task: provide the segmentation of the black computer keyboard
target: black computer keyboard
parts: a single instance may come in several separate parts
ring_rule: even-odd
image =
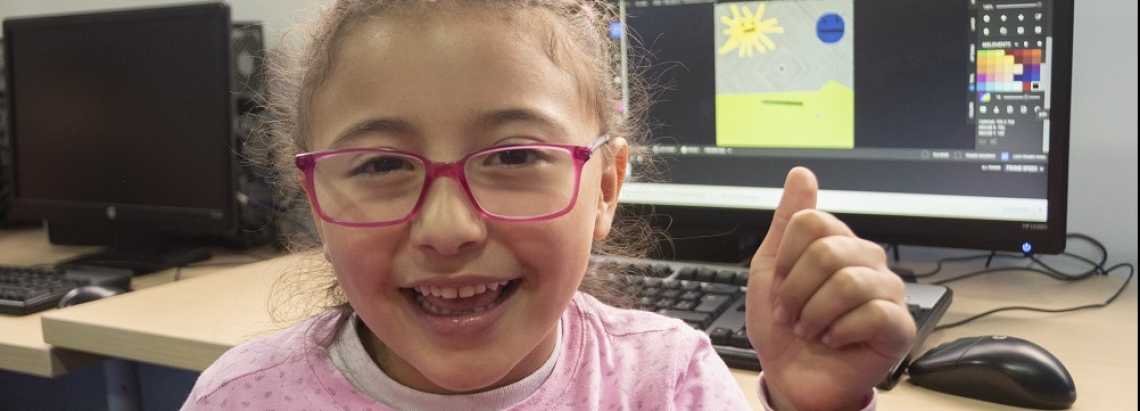
[[[87,285],[102,285],[126,288],[129,284],[131,276],[130,271],[120,270],[94,271],[65,269],[53,267],[25,267],[0,265],[0,314],[24,315],[41,311],[55,307],[63,296],[72,289]]]
[[[618,264],[624,274],[612,274],[615,280],[624,282],[636,290],[638,300],[635,308],[655,312],[684,321],[693,327],[708,333],[716,351],[730,367],[759,371],[761,366],[745,331],[745,298],[748,275],[748,268],[725,265],[595,256],[594,262]],[[906,366],[950,305],[953,293],[945,286],[910,283],[906,283],[908,306],[917,326],[917,336],[907,356],[889,372],[877,386],[882,389],[891,389],[904,371]]]

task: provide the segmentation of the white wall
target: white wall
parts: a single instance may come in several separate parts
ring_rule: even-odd
[[[1090,235],[1108,245],[1111,257],[1111,262],[1128,262],[1136,266],[1138,244],[1137,129],[1137,4],[1135,0],[1077,0],[1075,5],[1073,99],[1071,137],[1069,214],[1071,231]]]
[[[1070,191],[1069,202],[1070,231],[1091,235],[1107,245],[1112,257],[1110,262],[1129,262],[1137,266],[1138,233],[1137,158],[1137,3],[1133,0],[1077,0],[1076,5],[1075,30]],[[178,0],[3,0],[0,4],[0,18],[28,15],[182,3]],[[234,20],[258,20],[265,23],[269,43],[274,45],[277,33],[292,25],[297,12],[311,4],[311,0],[230,0]]]
[[[197,0],[1,0],[0,5],[0,18],[35,15],[65,13],[152,6],[194,3]],[[232,18],[237,21],[262,21],[266,26],[267,41],[270,45],[275,44],[279,32],[291,26],[299,12],[310,5],[314,4],[314,0],[230,0]]]

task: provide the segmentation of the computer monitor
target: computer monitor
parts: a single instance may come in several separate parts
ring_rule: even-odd
[[[240,152],[235,135],[235,97],[231,90],[231,23],[229,6],[219,3],[5,19],[2,27],[7,65],[8,110],[14,175],[12,217],[45,220],[52,243],[110,246],[109,252],[86,260],[91,263],[136,264],[129,268],[147,271],[206,257],[202,252],[185,253],[176,248],[192,238],[221,237],[239,230],[240,213],[236,178]]]
[[[1055,254],[1065,245],[1073,17],[1073,0],[850,1],[846,0],[709,1],[643,0],[621,2],[622,21],[614,23],[612,34],[624,43],[626,56],[643,56],[653,65],[643,74],[658,87],[651,110],[653,150],[660,158],[658,182],[634,182],[625,186],[620,201],[664,224],[675,238],[693,240],[665,252],[684,259],[739,260],[751,255],[771,220],[787,170],[800,164],[813,170],[820,180],[819,208],[840,216],[859,236],[889,245],[910,245]]]

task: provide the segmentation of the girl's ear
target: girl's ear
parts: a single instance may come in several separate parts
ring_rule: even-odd
[[[601,179],[601,187],[595,218],[594,239],[600,240],[606,237],[611,230],[612,224],[618,205],[618,198],[626,176],[629,151],[628,143],[624,138],[618,137],[608,142],[612,147],[614,154],[612,161],[606,166]]]

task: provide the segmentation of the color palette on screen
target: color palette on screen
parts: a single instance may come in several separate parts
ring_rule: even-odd
[[[1041,80],[1042,49],[992,49],[977,51],[977,92],[1022,92],[1039,91]]]

